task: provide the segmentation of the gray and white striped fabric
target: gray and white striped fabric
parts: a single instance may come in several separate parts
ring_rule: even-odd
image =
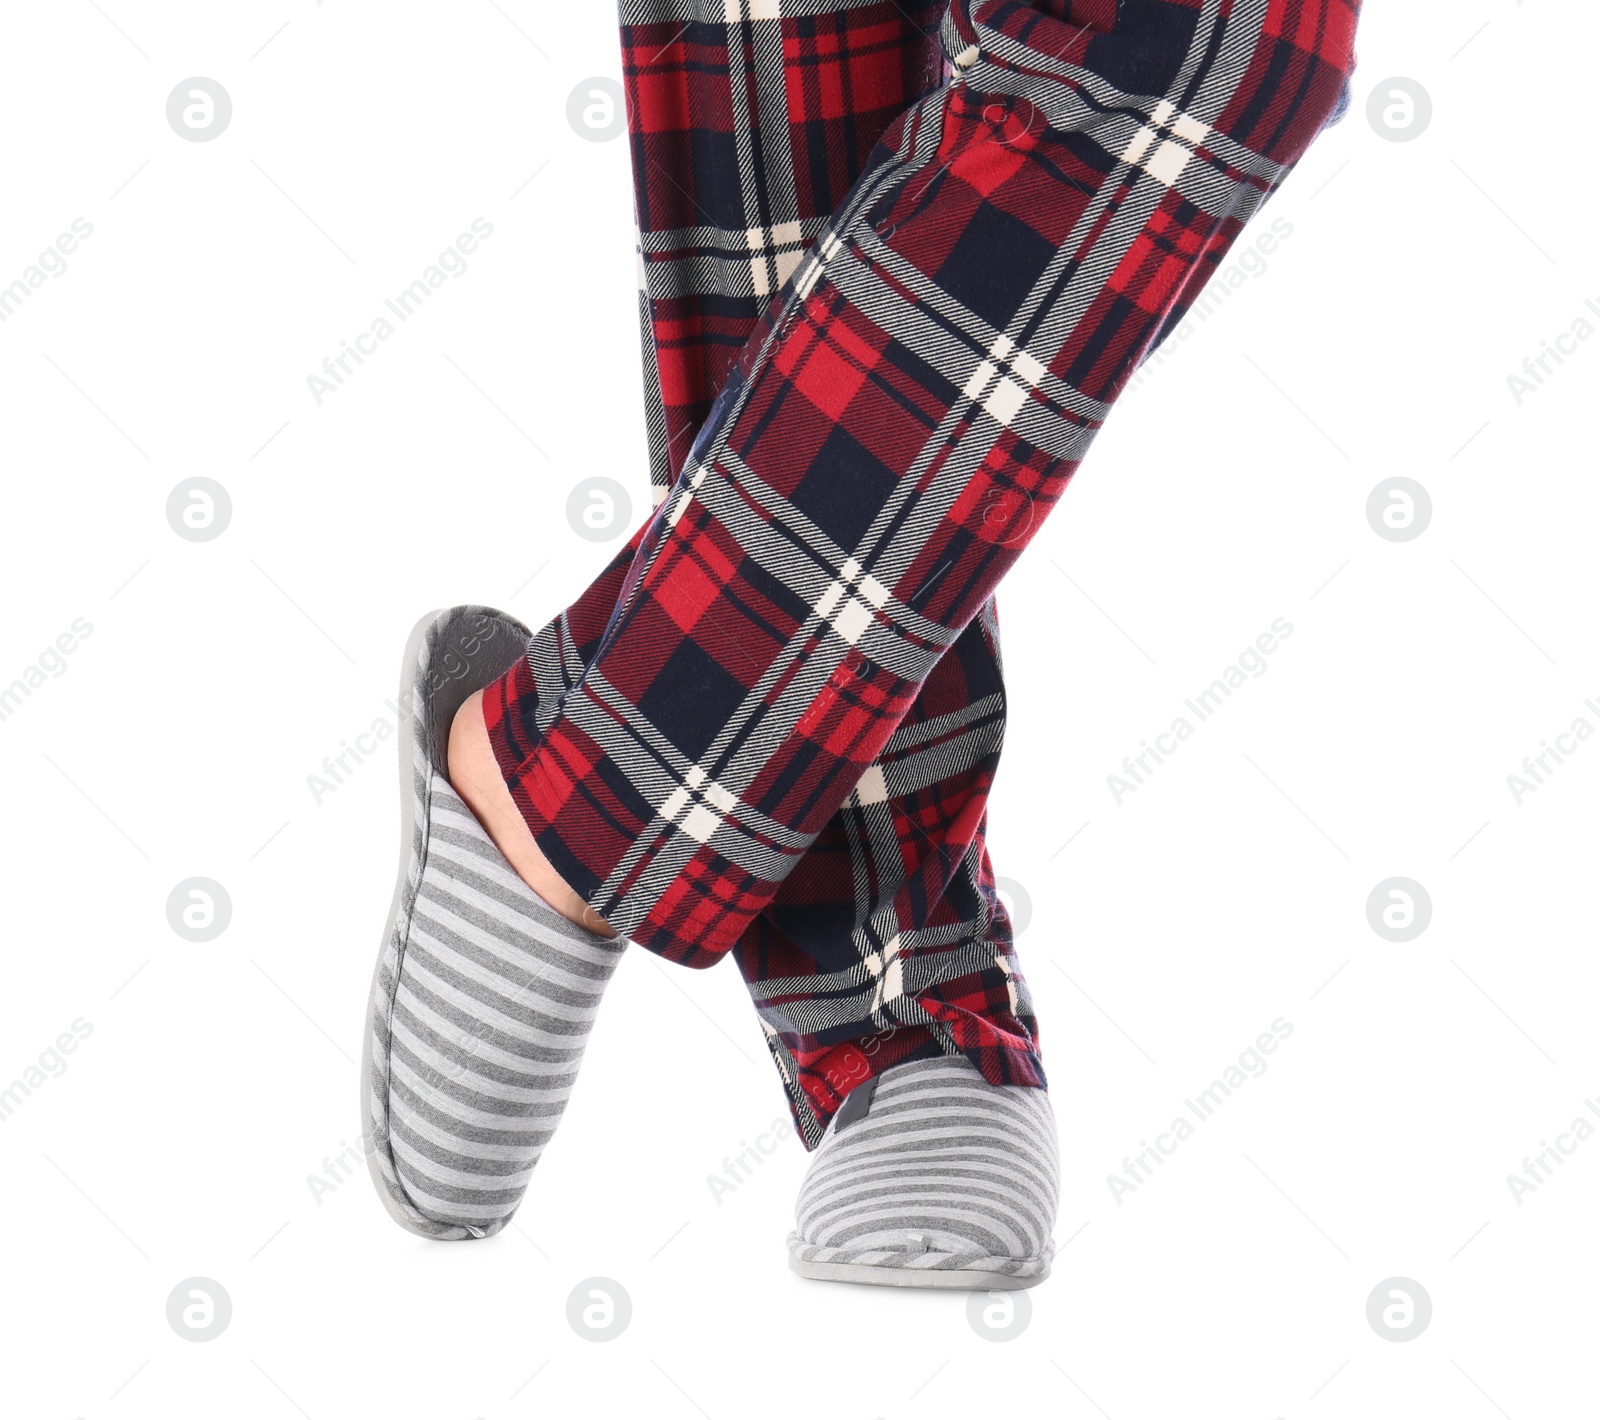
[[[442,773],[439,729],[467,693],[457,672],[446,694],[429,663],[467,664],[449,654],[462,619],[445,612],[413,642],[415,703],[410,724],[410,849],[392,923],[374,979],[364,1073],[367,1153],[380,1194],[397,1221],[414,1233],[443,1240],[491,1236],[508,1224],[565,1109],[605,987],[626,947],[626,939],[602,939],[558,915],[520,879]]]
[[[878,1078],[866,1114],[841,1126],[836,1116],[814,1156],[797,1201],[796,1230],[788,1237],[792,1270],[813,1278],[907,1286],[964,1288],[1025,1287],[1043,1280],[1050,1270],[1059,1187],[1057,1139],[1051,1102],[1043,1089],[990,1085],[965,1057],[949,1057],[897,1065]]]

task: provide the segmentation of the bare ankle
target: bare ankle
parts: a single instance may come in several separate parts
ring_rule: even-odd
[[[472,811],[518,876],[553,910],[573,922],[606,938],[618,934],[562,879],[539,848],[502,777],[483,718],[481,690],[466,699],[452,722],[447,753],[448,776],[453,788]]]

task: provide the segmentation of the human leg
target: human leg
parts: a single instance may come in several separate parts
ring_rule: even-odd
[[[1036,24],[1004,7],[946,23],[995,45],[993,64],[960,50],[968,76],[906,117],[781,307],[750,343],[729,397],[690,457],[687,484],[640,540],[585,669],[549,703],[538,705],[539,656],[518,663],[488,697],[498,763],[527,823],[592,907],[605,901],[655,951],[699,966],[732,949],[861,782],[1073,469],[1129,369],[1303,147],[1348,55],[1348,28],[1294,21],[1295,6],[1198,6],[1177,67],[1183,101],[1133,99],[1102,73],[1065,62],[1042,88],[1006,45],[1037,46]],[[1093,35],[1099,66],[1122,79],[1149,72],[1153,45],[1135,29]],[[985,266],[959,247],[977,229],[990,255],[1047,249],[1042,265],[1018,282],[1015,259]],[[1042,213],[1026,199],[1076,184],[1093,200]]]
[[[1007,1],[948,12],[943,35],[960,75],[896,122],[786,295],[748,342],[675,490],[639,543],[593,657],[555,704],[538,704],[536,671],[521,661],[484,698],[498,763],[527,824],[564,878],[611,922],[659,954],[694,965],[728,952],[867,774],[941,657],[954,645],[1060,494],[1135,364],[1333,111],[1349,62],[1355,10],[1337,0],[1174,0],[1074,5],[1063,15]]]

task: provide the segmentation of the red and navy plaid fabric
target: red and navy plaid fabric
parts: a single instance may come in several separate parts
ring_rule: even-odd
[[[935,33],[944,8],[940,0],[821,0],[809,4],[786,0],[623,0],[621,38],[642,267],[647,295],[645,311],[646,397],[653,415],[653,478],[659,502],[677,473],[729,370],[760,316],[837,208],[888,125],[942,81],[943,59]]]
[[[928,32],[935,12],[780,0],[628,0],[622,32],[639,212],[655,478],[672,489],[652,521],[486,698],[486,717],[506,781],[551,863],[614,926],[664,957],[697,966],[737,953],[808,1143],[852,1085],[913,1052],[962,1051],[995,1083],[1042,1083],[1034,1021],[984,847],[984,815],[1004,721],[991,591],[1059,496],[1135,364],[1192,300],[1245,223],[1335,109],[1350,62],[1356,6],[1343,0],[958,0],[938,18],[946,72]]]

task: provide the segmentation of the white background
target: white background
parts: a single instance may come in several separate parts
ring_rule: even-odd
[[[306,777],[386,711],[406,631],[429,608],[481,599],[537,624],[571,599],[608,553],[570,532],[564,501],[581,477],[610,475],[647,508],[626,144],[581,142],[564,117],[574,85],[619,70],[610,5],[161,4],[65,2],[5,11],[3,285],[81,216],[94,233],[0,328],[6,478],[0,683],[10,683],[80,616],[94,631],[0,728],[8,987],[0,998],[0,1084],[23,1073],[79,1017],[93,1032],[0,1126],[5,1245],[0,1409],[23,1417],[699,1415],[888,1417],[1001,1409],[1084,1418],[1592,1414],[1598,1138],[1518,1203],[1505,1180],[1600,1096],[1593,871],[1599,744],[1591,740],[1518,805],[1506,777],[1596,699],[1593,406],[1600,350],[1586,345],[1519,405],[1506,378],[1600,298],[1589,134],[1599,25],[1585,7],[1492,0],[1369,7],[1355,105],[1262,214],[1293,227],[1266,264],[1134,389],[1000,597],[1014,710],[991,822],[997,867],[1032,898],[1020,954],[1037,998],[1063,1147],[1062,1251],[1019,1339],[987,1342],[968,1325],[963,1298],[806,1283],[786,1271],[784,1241],[805,1155],[792,1136],[720,1204],[706,1180],[785,1111],[736,971],[684,972],[631,952],[611,988],[574,1103],[516,1222],[493,1242],[441,1247],[402,1234],[359,1175],[315,1199],[308,1181],[359,1132],[354,1057],[396,858],[394,742],[316,804]],[[1269,665],[1120,805],[1106,778],[1279,616],[1295,627]],[[319,407],[305,381],[477,217],[495,232],[438,295]],[[1118,1203],[1106,1181],[1279,1016],[1294,1034],[1155,1174]],[[234,117],[215,142],[181,142],[164,117],[168,92],[194,74],[226,87]],[[1425,86],[1435,115],[1415,142],[1385,142],[1365,117],[1372,87],[1395,74]],[[167,894],[192,875],[224,884],[234,917],[219,939],[195,945],[168,927]],[[183,541],[165,520],[168,492],[199,475],[229,490],[233,521],[215,542]],[[1368,493],[1399,474],[1429,489],[1433,522],[1412,542],[1386,542],[1366,522]],[[1421,937],[1397,945],[1367,925],[1368,893],[1397,874],[1425,885],[1434,915]],[[568,1326],[567,1294],[600,1275],[632,1296],[630,1328],[600,1345]],[[198,1274],[232,1297],[232,1324],[201,1345],[166,1322],[168,1292]],[[1398,1275],[1430,1294],[1431,1326],[1401,1345],[1368,1326],[1368,1293]]]

